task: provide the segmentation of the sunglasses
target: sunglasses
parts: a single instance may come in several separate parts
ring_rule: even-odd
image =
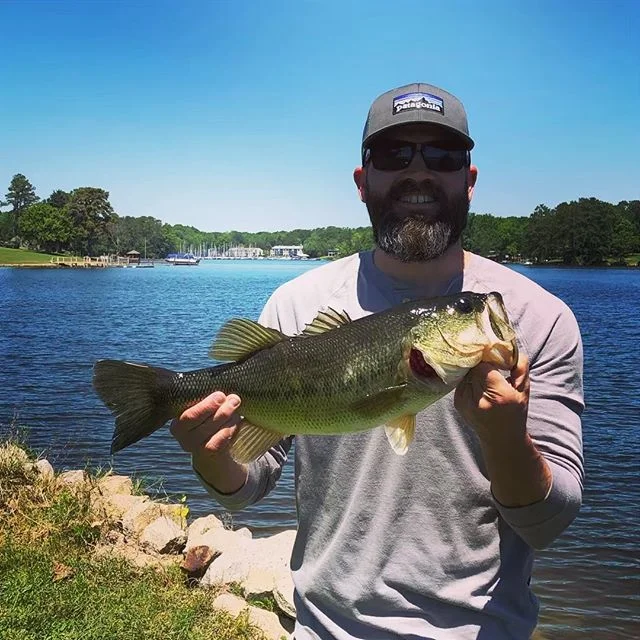
[[[446,149],[426,144],[395,140],[381,140],[375,142],[364,150],[363,159],[363,167],[370,159],[375,169],[383,171],[397,171],[405,169],[411,164],[417,150],[419,150],[426,166],[430,170],[440,172],[453,172],[470,165],[470,154],[468,150],[454,149]]]

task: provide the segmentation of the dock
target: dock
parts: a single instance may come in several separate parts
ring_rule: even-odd
[[[92,257],[86,256],[82,257],[72,256],[56,256],[51,259],[51,266],[65,268],[95,268],[122,267],[128,264],[128,260],[124,258],[113,259],[109,256]]]

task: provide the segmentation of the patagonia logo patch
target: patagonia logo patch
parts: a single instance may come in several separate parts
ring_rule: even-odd
[[[420,92],[415,92],[396,96],[393,100],[393,116],[402,112],[410,110],[417,110],[426,109],[431,111],[435,111],[444,115],[444,102],[441,98],[432,94]]]

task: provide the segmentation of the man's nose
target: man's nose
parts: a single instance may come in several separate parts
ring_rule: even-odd
[[[410,163],[406,168],[405,171],[418,172],[422,173],[427,172],[433,175],[434,171],[428,168],[426,164],[420,148],[417,148]]]

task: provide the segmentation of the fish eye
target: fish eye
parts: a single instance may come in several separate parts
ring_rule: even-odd
[[[454,302],[454,307],[456,311],[463,314],[467,314],[472,313],[474,309],[473,304],[471,300],[467,298],[460,298]]]

